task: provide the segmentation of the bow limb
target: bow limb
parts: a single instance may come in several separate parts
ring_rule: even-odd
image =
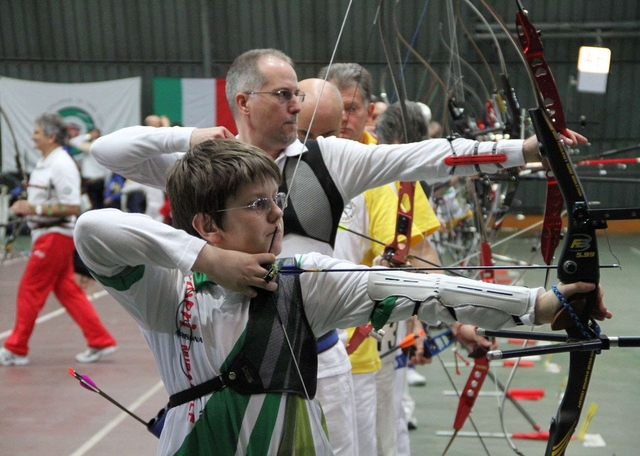
[[[482,3],[502,28],[514,46],[527,69],[534,95],[540,107],[546,110],[551,117],[555,129],[563,134],[567,133],[564,112],[553,76],[544,57],[543,48],[536,30],[526,17],[521,3],[517,0],[519,11],[516,18],[520,46],[516,43],[507,26],[489,3],[485,0],[481,0]],[[551,264],[556,249],[559,244],[562,221],[560,215],[562,208],[562,195],[555,177],[548,174],[546,203],[541,240],[541,248],[545,264]]]
[[[402,116],[403,131],[404,143],[408,142],[408,136],[406,120],[408,116],[405,102],[407,98],[406,89],[402,75],[400,72],[395,72],[393,66],[390,53],[392,47],[386,32],[386,20],[383,11],[385,3],[385,0],[380,0],[379,7],[378,30],[381,41],[383,51],[393,86],[401,108]],[[395,46],[395,50],[399,52],[398,46]],[[395,9],[394,7],[393,12],[395,18]],[[397,57],[399,61],[400,57],[398,53]]]
[[[441,87],[442,91],[446,98],[447,88],[445,83],[435,70],[423,56],[416,51],[412,44],[407,41],[400,31],[397,21],[397,14],[393,14],[392,18],[394,22],[394,28],[396,37],[400,43],[407,48],[407,52],[412,54],[429,72],[433,77],[436,84]],[[422,21],[422,17],[426,14],[426,7],[428,6],[428,2],[426,2],[418,26],[419,27]],[[442,117],[446,127],[447,118],[444,107]],[[429,97],[427,95],[424,99],[430,104],[428,101]],[[394,8],[397,8],[398,4],[397,2]],[[417,33],[417,29],[414,35],[414,37]]]
[[[487,455],[491,454],[484,441],[475,423],[470,415],[473,406],[478,396],[479,391],[485,379],[488,372],[488,359],[485,355],[474,358],[474,365],[462,391],[459,391],[440,355],[440,350],[436,354],[439,361],[443,368],[445,374],[459,399],[453,426],[454,431],[441,456],[445,456],[451,447],[455,439],[467,420],[471,424],[479,439],[481,444]],[[430,339],[428,333],[426,338]]]
[[[451,61],[456,63],[451,65],[450,74],[455,87],[447,93],[456,93],[448,98],[449,113],[453,119],[455,128],[460,135],[469,139],[478,138],[490,133],[502,132],[503,128],[502,124],[498,118],[497,110],[492,97],[483,80],[474,68],[458,54],[455,39],[452,45],[448,44],[440,27],[440,39],[443,46],[451,56]],[[484,101],[469,84],[465,82],[461,71],[462,67],[476,78],[484,94]],[[466,106],[471,106],[471,102],[465,102],[464,93],[470,94],[472,100],[476,102],[481,114],[474,118],[467,112]],[[455,31],[452,24],[451,29]]]
[[[533,78],[538,89],[538,102],[540,109],[544,109],[551,121],[554,129],[559,133],[568,135],[564,113],[556,84],[550,69],[544,57],[543,47],[536,29],[530,21],[522,8],[522,4],[518,1],[519,11],[516,16],[518,35],[529,69],[529,73]],[[562,208],[562,193],[557,182],[557,178],[548,174],[545,216],[541,241],[543,257],[546,264],[551,264],[555,250],[559,244],[562,221],[560,215]]]
[[[476,52],[482,60],[492,80],[494,91],[494,95],[493,102],[498,106],[498,111],[504,115],[506,119],[504,123],[505,129],[511,139],[524,138],[524,126],[522,112],[514,90],[510,82],[509,76],[502,49],[496,36],[487,20],[470,0],[462,0],[465,4],[485,26],[492,38],[497,55],[499,59],[501,72],[500,76],[502,87],[502,94],[498,89],[498,85],[491,69],[488,64],[486,59],[471,35],[467,30],[459,13],[459,4],[458,11],[461,26],[469,39]]]
[[[498,87],[496,79],[485,57],[465,25],[461,13],[461,0],[458,0],[456,11],[456,15],[458,19],[458,22],[463,32],[469,41],[469,42],[480,59],[485,69],[491,80],[493,91],[496,92]],[[465,4],[473,11],[480,20],[485,20],[474,5],[469,0],[465,0]],[[496,49],[500,55],[501,66],[504,61],[502,54],[499,48]]]
[[[395,266],[403,265],[407,263],[409,256],[409,251],[411,247],[414,204],[415,182],[401,182],[399,189],[395,232],[392,242],[386,245],[384,250],[383,257],[390,263]]]

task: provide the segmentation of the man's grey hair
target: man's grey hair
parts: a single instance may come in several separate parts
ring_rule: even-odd
[[[367,105],[372,101],[372,90],[373,82],[371,74],[362,66],[356,63],[337,63],[330,66],[326,66],[320,70],[317,77],[320,79],[326,79],[333,83],[341,91],[355,86],[359,87],[361,92],[364,104]]]
[[[267,48],[265,49],[254,49],[246,52],[237,57],[229,68],[226,78],[226,96],[234,118],[236,118],[238,113],[235,103],[235,95],[241,92],[257,91],[266,83],[267,79],[266,75],[260,70],[259,65],[262,58],[269,57],[274,57],[282,60],[293,67],[294,63],[292,59],[284,53],[276,49]]]
[[[57,113],[43,113],[35,119],[35,124],[40,126],[46,136],[55,135],[55,140],[58,145],[65,145],[68,133],[66,124],[63,117]]]
[[[379,144],[409,143],[422,141],[428,138],[428,123],[419,105],[415,102],[405,101],[407,113],[406,126],[408,138],[405,141],[404,131],[403,115],[399,101],[392,104],[382,113],[378,119],[375,129]]]

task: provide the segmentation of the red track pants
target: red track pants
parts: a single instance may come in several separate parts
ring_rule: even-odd
[[[4,347],[17,355],[24,356],[28,354],[28,342],[33,330],[38,315],[44,306],[48,296],[52,290],[58,300],[80,327],[89,347],[102,348],[116,344],[115,340],[103,325],[91,303],[75,280],[73,262],[74,247],[73,238],[57,233],[51,233],[40,236],[33,245],[29,260],[20,282],[18,291],[16,323],[12,332],[5,342]]]

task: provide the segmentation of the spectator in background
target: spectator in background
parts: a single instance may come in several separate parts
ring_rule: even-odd
[[[125,178],[119,174],[113,173],[105,188],[103,197],[104,203],[103,207],[119,209],[126,212],[139,213],[143,213],[158,221],[165,221],[166,219],[162,212],[167,212],[165,195],[164,191],[153,187],[141,184]],[[160,116],[153,114],[146,117],[144,121],[145,126],[152,126],[157,128],[164,127],[171,127],[171,122],[167,116]]]
[[[69,144],[81,152],[79,160],[82,183],[82,193],[86,193],[91,204],[91,209],[100,209],[104,207],[104,199],[105,181],[111,173],[107,169],[98,163],[90,153],[90,147],[93,141],[102,135],[99,129],[95,128],[88,133],[83,135],[78,135],[70,139]]]
[[[368,119],[365,125],[365,130],[367,131],[375,137],[376,137],[375,131],[375,127],[377,123],[379,116],[387,109],[388,105],[382,100],[378,97],[372,94],[371,99],[374,105],[374,109],[370,119]]]
[[[432,119],[431,121],[430,119],[428,130],[429,128],[429,138],[438,138],[442,137],[443,129],[441,124],[437,121]]]
[[[371,101],[372,78],[369,72],[357,63],[339,63],[327,66],[320,70],[317,78],[326,79],[337,87],[343,97],[343,114],[339,137],[356,141],[366,144],[376,144],[377,142],[373,136],[365,130],[366,123],[371,120],[375,106]]]
[[[165,217],[163,214],[163,207],[166,203],[165,195],[164,191],[150,186],[144,185],[138,183],[127,179],[122,189],[121,210],[134,213],[143,213],[158,221],[165,222]]]
[[[168,223],[170,219],[170,203],[163,190],[131,181],[127,179],[127,186],[124,190],[124,204],[122,208],[123,211],[138,213],[144,213],[156,220]],[[151,114],[145,118],[144,125],[158,128],[172,126],[170,119],[165,115],[160,116]]]
[[[165,115],[160,116],[153,114],[146,116],[144,123],[145,126],[160,127],[170,127],[171,123],[170,119]]]
[[[63,118],[58,114],[43,114],[36,119],[32,140],[43,155],[31,173],[27,190],[28,200],[18,200],[10,208],[16,216],[26,216],[32,237],[32,251],[18,288],[16,322],[12,332],[0,350],[0,365],[28,365],[28,342],[33,330],[37,316],[44,306],[49,293],[53,291],[57,299],[81,328],[89,348],[75,357],[78,362],[94,362],[116,350],[116,342],[103,325],[91,304],[74,278],[73,257],[74,249],[73,232],[80,205],[80,175],[73,160],[62,147],[66,137],[67,131]]]
[[[122,176],[116,173],[112,173],[110,177],[105,186],[104,194],[103,207],[106,208],[110,208],[121,209],[121,202],[122,192],[126,179]]]

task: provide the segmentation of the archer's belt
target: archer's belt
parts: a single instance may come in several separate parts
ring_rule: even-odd
[[[317,353],[319,354],[333,347],[339,340],[338,333],[335,329],[321,336],[317,340]]]

